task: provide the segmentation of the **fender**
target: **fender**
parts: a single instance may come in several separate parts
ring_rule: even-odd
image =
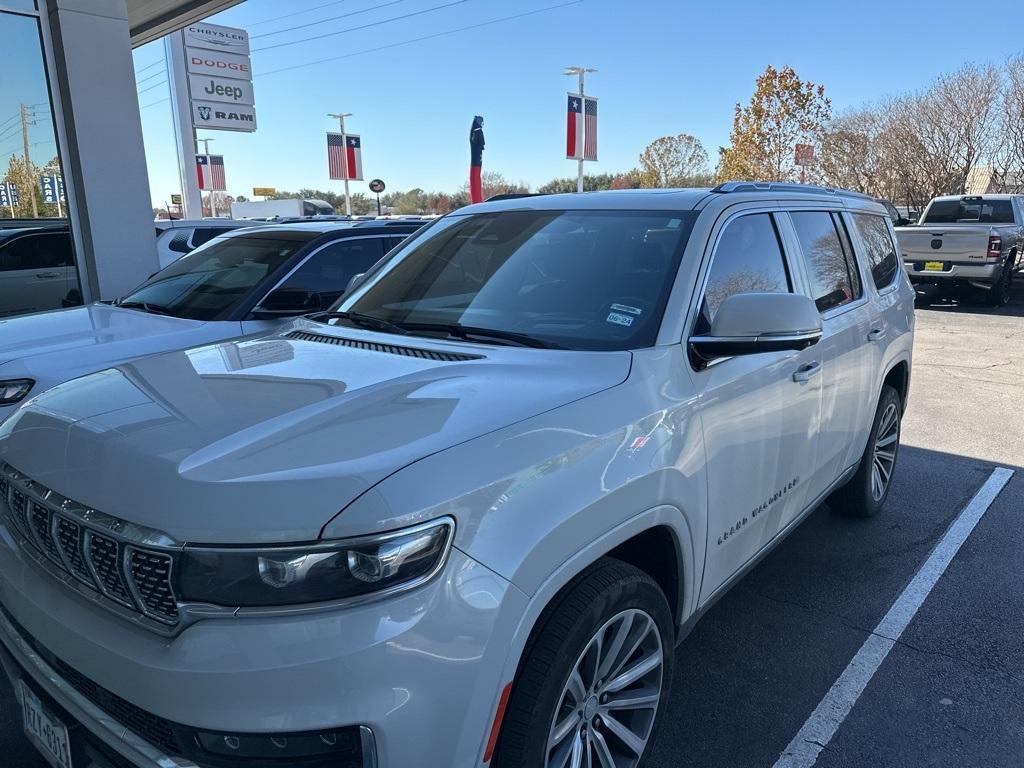
[[[677,641],[685,636],[680,631],[696,608],[693,603],[700,591],[695,583],[698,573],[694,566],[695,551],[692,542],[692,532],[686,517],[679,508],[669,505],[660,505],[638,515],[605,532],[582,547],[550,573],[530,598],[512,637],[498,688],[494,692],[490,713],[496,713],[505,686],[514,680],[527,642],[541,614],[555,596],[581,572],[619,545],[645,531],[661,526],[667,527],[672,533],[679,563],[680,583],[680,609],[677,616],[676,627]],[[489,731],[481,734],[480,755],[482,759],[487,747]]]

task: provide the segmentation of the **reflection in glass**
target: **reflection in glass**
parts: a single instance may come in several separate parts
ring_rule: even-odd
[[[56,217],[64,212],[65,204],[61,199],[63,175],[58,154],[45,70],[38,18],[0,12],[0,49],[3,53],[4,65],[0,80],[0,218],[25,218]],[[44,177],[50,180],[44,197]],[[10,0],[0,0],[0,5],[11,6]],[[34,3],[25,3],[25,8],[31,10]]]

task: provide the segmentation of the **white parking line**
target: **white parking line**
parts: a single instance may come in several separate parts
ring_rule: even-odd
[[[810,768],[835,734],[884,660],[974,528],[1014,473],[1009,469],[998,466],[954,521],[921,567],[776,762],[773,768]]]

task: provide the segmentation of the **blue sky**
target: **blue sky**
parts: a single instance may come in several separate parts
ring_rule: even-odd
[[[225,155],[229,193],[250,195],[252,187],[339,189],[327,176],[324,132],[335,127],[326,112],[352,112],[348,130],[362,135],[365,174],[384,179],[390,189],[456,190],[467,176],[469,127],[474,114],[484,115],[487,144],[483,167],[535,187],[555,177],[575,175],[575,164],[564,159],[565,93],[576,81],[561,74],[565,66],[579,64],[600,69],[588,79],[587,92],[600,97],[600,162],[586,164],[588,172],[619,172],[634,167],[644,146],[661,135],[688,132],[700,138],[714,162],[718,146],[727,142],[735,103],[750,98],[756,77],[768,64],[793,66],[801,77],[824,84],[836,110],[920,87],[967,61],[997,63],[1016,52],[1010,31],[1024,24],[1024,5],[1000,3],[998,30],[987,13],[964,13],[963,1],[932,0],[924,13],[915,3],[806,1],[696,3],[685,0],[586,0],[555,10],[367,54],[362,51],[568,2],[564,0],[467,0],[411,18],[260,52],[261,47],[330,33],[452,3],[448,0],[249,0],[209,20],[250,29],[259,131],[255,133],[201,132],[214,139],[209,151]],[[179,190],[163,66],[162,41],[135,51],[152,195],[156,202]],[[347,58],[275,73],[277,69],[339,56]],[[277,30],[311,22],[307,28],[270,36]],[[343,20],[326,19],[355,11],[367,11]],[[352,191],[366,191],[364,183],[355,183]]]

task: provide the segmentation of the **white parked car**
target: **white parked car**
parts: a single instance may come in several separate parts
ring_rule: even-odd
[[[354,276],[364,272],[422,224],[417,222],[387,224],[323,222],[234,230],[211,241],[152,276],[146,282],[116,302],[102,303],[0,320],[0,423],[29,395],[39,393],[59,383],[138,357],[271,330],[288,318],[331,306],[342,294]]]
[[[155,221],[159,265],[161,269],[212,239],[235,229],[254,226],[257,222],[210,218],[194,220],[184,219],[160,219]]]
[[[78,290],[78,281],[68,227],[64,225],[44,225],[0,230],[0,317],[10,316],[59,308],[71,292]]]
[[[733,183],[711,190],[613,192],[504,200],[460,209],[417,234],[328,313],[296,320],[275,334],[140,359],[69,382],[30,400],[1,426],[0,643],[36,741],[56,764],[92,750],[98,765],[431,768],[637,767],[648,751],[667,698],[675,644],[725,591],[825,499],[860,516],[878,513],[891,488],[911,368],[914,293],[900,265],[887,212],[870,198],[808,187]]]

